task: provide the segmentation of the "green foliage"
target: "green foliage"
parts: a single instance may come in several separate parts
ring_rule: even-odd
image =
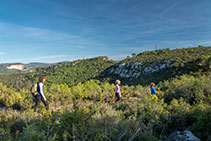
[[[80,82],[82,83],[90,79],[92,79],[96,77],[103,71],[115,63],[114,61],[108,60],[108,58],[104,57],[100,57],[96,58],[82,60],[78,60],[73,62],[61,64],[55,65],[57,66],[51,66],[56,69],[47,68],[46,71],[47,69],[46,77],[47,75],[47,85],[50,84],[54,83],[57,84],[61,84],[65,83],[69,85],[67,86],[72,86],[77,84]]]
[[[0,99],[0,104],[1,106],[5,106],[10,107],[16,104],[20,104],[22,101],[23,100],[20,93],[16,92],[13,88],[8,88],[0,83],[0,94],[1,92]]]
[[[205,112],[202,113],[198,116],[197,117],[196,121],[191,127],[190,125],[190,130],[192,130],[194,134],[198,136],[199,138],[200,136],[202,140],[206,140],[208,137],[209,136],[211,135],[211,110],[209,106],[209,110],[208,108]]]
[[[189,74],[193,75],[193,73],[198,73],[203,74],[210,73],[211,69],[211,47],[198,47],[194,48],[187,48],[171,50],[167,49],[156,50],[152,51],[148,51],[141,53],[136,56],[122,60],[118,64],[113,66],[112,69],[131,76],[129,77],[121,77],[121,75],[110,71],[111,69],[104,71],[100,77],[103,80],[109,80],[109,82],[115,82],[116,79],[120,79],[122,83],[126,85],[139,85],[137,84],[145,85],[149,85],[151,82],[158,83],[161,81],[169,80],[176,77],[176,76],[180,76],[185,74]],[[136,74],[141,73],[138,77],[132,77],[131,73],[132,74]],[[151,72],[145,72],[145,70],[151,70]],[[138,68],[134,67],[134,65],[138,65]],[[119,65],[122,67],[115,67]]]
[[[8,86],[12,86],[17,89],[23,88],[27,88],[29,89],[32,85],[33,83],[37,83],[39,75],[46,75],[46,82],[45,86],[49,87],[53,84],[66,84],[69,86],[73,86],[81,82],[82,83],[86,82],[88,80],[96,78],[106,69],[117,63],[114,61],[110,60],[106,57],[102,56],[103,57],[98,57],[89,59],[77,60],[72,62],[60,63],[54,65],[39,67],[36,68],[36,72],[28,73],[15,74],[5,75],[0,75],[0,82],[1,82]]]
[[[30,74],[13,74],[9,75],[0,75],[0,82],[1,82],[6,85],[10,87],[13,87],[17,89],[23,88],[30,89],[33,83],[32,84],[33,80],[35,83],[36,81],[30,77],[27,76]],[[37,78],[36,79],[37,81]]]
[[[163,60],[163,59],[167,61],[172,60],[172,59],[176,61],[175,62],[179,63],[182,62],[184,63],[185,62],[191,61],[191,58],[199,58],[202,56],[210,56],[211,54],[211,47],[198,47],[194,48],[185,48],[172,50],[168,49],[163,49],[151,51],[146,51],[137,55],[136,57],[126,59],[121,62],[129,62],[133,61],[142,62],[147,62],[145,61],[151,62],[159,60]]]
[[[115,85],[94,79],[87,81],[88,77],[84,78],[80,78],[81,82],[73,83],[59,83],[63,78],[62,73],[64,73],[64,76],[69,75],[68,69],[64,71],[62,70],[57,82],[49,82],[55,78],[50,75],[59,71],[56,67],[54,72],[49,71],[47,86],[45,89],[45,95],[49,102],[50,107],[50,111],[46,111],[44,106],[41,104],[36,113],[30,108],[35,104],[32,99],[29,89],[23,88],[16,89],[12,87],[8,87],[0,83],[0,140],[127,140],[131,139],[136,140],[157,140],[164,136],[169,136],[173,131],[189,129],[198,137],[202,140],[207,140],[210,135],[211,111],[211,91],[210,87],[211,81],[211,77],[210,73],[189,75],[183,75],[167,81],[159,83],[156,88],[159,93],[158,99],[153,98],[150,94],[149,86],[144,86],[140,85],[132,86],[124,85],[120,86],[122,94],[122,100],[113,105],[111,102],[115,97]],[[74,66],[83,70],[83,66],[87,61],[81,60],[84,64],[80,66],[81,61],[75,62]],[[37,78],[37,73],[32,76],[28,75],[24,79],[26,80],[31,79],[36,82],[33,78]],[[167,54],[169,50],[157,51],[152,53],[159,54]],[[73,78],[84,76],[83,71],[78,71],[79,75],[75,75]],[[68,67],[75,68],[69,64],[65,66],[61,62],[60,67]],[[1,110],[2,105],[8,110]],[[188,52],[194,52],[194,50],[185,50]],[[103,60],[93,60],[101,62]],[[90,70],[94,69],[93,65]],[[69,81],[66,77],[65,80]]]
[[[185,101],[191,104],[200,102],[201,100],[207,102],[207,103],[211,103],[210,99],[211,91],[210,87],[211,81],[211,75],[204,75],[199,77],[189,76],[184,75],[171,81],[166,81],[162,83],[160,83],[160,87],[163,92],[164,90],[165,95],[165,99],[168,103],[174,98],[178,99],[181,97],[182,97],[186,100]]]

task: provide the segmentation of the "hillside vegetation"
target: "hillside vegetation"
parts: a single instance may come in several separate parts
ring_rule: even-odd
[[[48,82],[46,83],[51,84],[53,83],[58,84],[67,84],[68,86],[72,86],[77,84],[80,82],[82,83],[87,81],[88,80],[93,79],[96,77],[106,69],[115,64],[116,62],[117,61],[109,60],[108,57],[103,56],[101,57],[92,58],[88,59],[78,60],[72,62],[62,63],[57,64],[43,70],[43,74],[47,76],[48,78]],[[42,70],[37,72],[40,72],[38,73],[42,72]]]
[[[198,47],[196,48],[188,48],[171,50],[169,49],[164,49],[151,51],[147,51],[139,54],[133,57],[129,57],[108,69],[103,72],[100,76],[101,79],[106,80],[113,82],[117,79],[121,79],[124,84],[133,85],[141,84],[146,85],[153,81],[153,82],[158,83],[161,81],[169,80],[172,78],[185,74],[193,74],[197,72],[205,73],[210,72],[211,68],[211,47]]]
[[[65,84],[52,84],[46,91],[46,96],[50,104],[50,111],[46,111],[42,105],[38,108],[38,112],[35,114],[31,108],[34,104],[30,92],[24,88],[19,91],[0,84],[0,105],[6,107],[8,110],[0,110],[0,140],[83,140],[127,140],[131,139],[140,140],[157,140],[161,138],[168,137],[172,132],[188,129],[202,140],[206,140],[210,139],[211,128],[211,91],[210,87],[211,81],[211,75],[206,75],[195,77],[188,75],[184,75],[171,81],[166,81],[158,85],[159,93],[159,98],[155,99],[149,95],[149,87],[144,87],[140,85],[134,86],[121,86],[123,100],[112,105],[111,102],[114,97],[114,84],[105,83],[101,83],[97,80],[90,80],[84,83],[80,83],[70,88]]]
[[[10,65],[4,64],[0,64],[0,75],[6,75],[11,74],[15,74],[20,72],[20,70],[10,70],[6,68]]]
[[[24,74],[28,73],[33,72],[37,69],[35,68],[38,68],[43,65],[44,66],[48,66],[45,64],[40,64],[40,65],[35,63],[33,64],[34,63],[29,64],[13,63],[9,64],[0,64],[0,75],[4,75],[19,74]]]
[[[158,60],[166,61],[167,62],[173,60],[171,61],[175,60],[173,61],[179,64],[178,65],[182,63],[186,63],[192,61],[193,61],[197,58],[206,57],[210,57],[211,53],[211,47],[206,47],[200,46],[198,47],[186,48],[176,49],[172,50],[167,48],[168,49],[163,49],[151,51],[146,51],[139,54],[134,57],[129,58],[131,57],[124,59],[126,60],[121,61],[121,63],[125,63],[134,61],[137,62],[154,62]]]
[[[161,139],[169,140],[168,136],[175,131],[182,131],[186,129],[190,130],[195,135],[202,140],[211,140],[211,94],[210,47],[193,48],[172,50],[165,49],[148,52],[144,52],[132,58],[128,58],[118,63],[105,57],[100,57],[73,61],[42,67],[37,67],[36,72],[28,73],[5,75],[0,76],[1,83],[0,84],[0,140],[104,140],[132,140],[155,141]],[[45,85],[45,95],[49,103],[50,111],[46,111],[42,103],[35,114],[32,108],[35,104],[29,90],[32,84],[37,82],[37,77],[42,74],[46,75],[47,79]],[[124,82],[121,89],[123,100],[112,104],[112,102],[115,98],[114,90],[115,86],[112,82],[117,78]],[[159,93],[158,98],[150,96],[149,81],[157,82],[156,88]],[[154,60],[155,54],[159,56]],[[139,77],[137,74],[141,72]],[[154,58],[151,60],[147,59]]]
[[[46,75],[47,77],[46,85],[48,86],[54,83],[55,84],[67,84],[68,86],[72,86],[77,84],[80,82],[84,82],[88,80],[92,79],[96,77],[106,69],[118,62],[111,60],[110,61],[107,57],[101,56],[103,57],[99,57],[87,59],[78,60],[70,62],[60,63],[53,65],[40,67],[36,67],[36,68],[35,72],[31,73],[23,73],[7,75],[0,75],[0,82],[8,86],[12,86],[17,89],[24,88],[30,89],[30,88],[32,84],[37,82],[37,80],[38,76],[42,75]]]

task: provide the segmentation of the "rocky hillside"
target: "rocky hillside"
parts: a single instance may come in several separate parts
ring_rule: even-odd
[[[0,64],[0,75],[7,75],[14,74],[27,73],[34,72],[37,67],[39,67],[39,66],[27,64],[16,63],[13,63],[9,64]]]
[[[196,72],[200,70],[205,71],[210,70],[211,56],[211,47],[199,47],[195,48],[190,48],[170,50],[171,49],[166,49],[151,51],[147,51],[130,58],[129,57],[115,65],[109,68],[101,74],[100,78],[111,80],[109,81],[114,81],[115,79],[119,79],[123,80],[123,83],[128,84],[147,84],[152,81],[157,82],[171,78],[177,75],[187,74],[192,72]]]
[[[10,70],[12,69],[19,70],[24,71],[22,70],[26,70],[26,69],[25,65],[21,64],[16,64],[18,65],[11,65],[6,68]]]
[[[0,64],[0,75],[14,74],[21,72],[21,70],[19,69],[14,69],[14,66],[12,65],[22,65],[20,64]]]

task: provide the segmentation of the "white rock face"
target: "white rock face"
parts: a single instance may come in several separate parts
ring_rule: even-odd
[[[173,60],[168,61],[168,63],[161,62],[159,59],[158,61],[151,63],[147,63],[139,62],[141,63],[133,62],[129,62],[115,65],[115,67],[110,69],[109,72],[110,73],[118,75],[121,77],[125,77],[126,78],[130,77],[133,78],[137,78],[141,76],[142,75],[148,74],[159,71],[162,69],[170,67],[174,65],[176,63],[172,63],[175,61]]]
[[[23,70],[27,68],[23,65],[21,64],[19,65],[12,65],[8,67],[6,68],[9,69]]]

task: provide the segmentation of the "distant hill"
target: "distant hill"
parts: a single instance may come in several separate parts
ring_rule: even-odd
[[[80,82],[84,82],[88,80],[96,78],[99,75],[108,68],[112,66],[118,62],[111,60],[110,60],[105,56],[101,56],[99,57],[92,58],[86,59],[81,59],[70,62],[57,63],[57,64],[41,66],[34,68],[34,72],[25,73],[13,74],[5,76],[6,75],[0,75],[0,81],[9,86],[13,86],[16,88],[21,88],[25,87],[30,88],[31,84],[36,82],[39,75],[46,75],[47,77],[46,85],[49,85],[53,83],[56,84],[61,84],[65,83],[71,86],[78,84]]]
[[[200,71],[206,72],[210,72],[211,54],[211,47],[197,47],[193,48],[188,48],[169,50],[171,49],[165,49],[150,51],[146,51],[139,54],[133,57],[129,57],[123,60],[111,67],[106,70],[100,75],[99,79],[104,79],[113,82],[117,79],[122,79],[123,84],[127,84],[131,85],[136,84],[144,84],[142,85],[148,84],[151,82],[157,82],[170,79],[178,75],[187,74]]]
[[[44,68],[38,68],[37,71],[40,75],[40,72],[48,77],[48,82],[46,83],[56,83],[60,84],[65,83],[69,85],[70,86],[74,85],[80,82],[82,82],[82,83],[90,79],[96,78],[96,77],[108,68],[117,63],[116,61],[110,60],[105,56],[102,56],[98,57],[85,59],[81,59],[70,62],[57,63],[57,64]]]
[[[35,68],[42,67],[52,65],[52,64],[45,63],[33,62],[31,63],[26,64],[20,63],[8,63],[0,64],[0,75],[6,75],[15,74],[26,73],[33,72],[37,69]]]
[[[34,62],[32,62],[25,65],[32,66],[41,66],[50,65],[52,64],[46,63]]]
[[[20,63],[10,63],[6,64],[0,64],[0,75],[7,75],[16,74],[25,73],[34,72],[34,69],[38,66],[33,66],[27,65]]]
[[[12,69],[12,66],[10,70],[10,66],[15,65],[24,65],[20,63],[14,63],[12,64],[8,63],[6,64],[0,64],[0,75],[4,75],[15,74],[19,73],[22,71],[19,69]]]

